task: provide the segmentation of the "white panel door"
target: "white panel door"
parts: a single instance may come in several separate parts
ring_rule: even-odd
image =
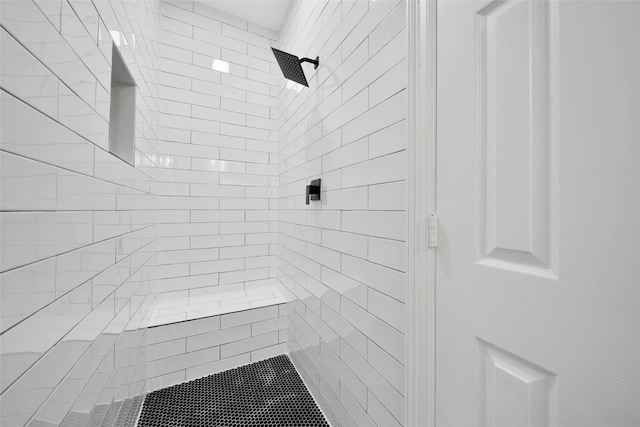
[[[437,427],[499,426],[504,427],[545,426],[580,427],[640,426],[640,1],[574,1],[482,0],[478,1],[437,1],[437,207],[439,222],[436,276],[436,413]]]

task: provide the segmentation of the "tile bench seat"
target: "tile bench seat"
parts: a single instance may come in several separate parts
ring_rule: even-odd
[[[147,380],[146,391],[148,392],[244,365],[256,361],[286,353],[287,321],[285,292],[281,286],[271,285],[253,289],[236,290],[186,298],[162,300],[156,304],[148,326],[146,358],[147,362]]]

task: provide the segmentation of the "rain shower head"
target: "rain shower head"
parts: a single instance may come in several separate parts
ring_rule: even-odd
[[[299,59],[297,56],[272,48],[272,50],[283,73],[284,77],[295,82],[308,87],[308,84],[301,65],[302,62],[309,62],[314,64],[314,69],[317,69],[319,65],[319,56],[314,60],[307,58]]]

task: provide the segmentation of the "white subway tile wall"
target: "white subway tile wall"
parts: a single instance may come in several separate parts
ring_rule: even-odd
[[[157,132],[159,125],[159,78],[157,57],[160,11],[157,2],[64,0],[4,0],[0,2],[1,48],[1,104],[0,159],[1,165],[0,216],[2,240],[1,251],[0,363],[1,369],[0,424],[8,426],[37,425],[113,425],[122,401],[143,395],[145,383],[145,328],[153,301],[156,225],[152,184],[155,179]],[[137,83],[135,168],[108,153],[110,79],[112,45],[115,41]]]
[[[226,314],[152,327],[148,330],[147,369],[148,378],[147,387],[148,392],[205,376],[271,357],[286,352],[287,324],[286,304],[281,303],[266,307],[244,310]]]
[[[156,183],[160,211],[160,234],[158,260],[158,289],[163,299],[188,297],[204,293],[216,293],[216,287],[234,285],[241,290],[258,281],[276,278],[277,192],[277,141],[278,115],[277,86],[280,80],[272,68],[271,45],[278,34],[214,9],[215,4],[190,1],[161,1],[162,21],[160,91],[163,124],[158,145],[158,179]]]
[[[403,0],[294,0],[279,34],[215,9],[212,2],[169,0],[1,0],[0,5],[1,80],[0,189],[0,387],[0,425],[112,426],[124,401],[159,388],[289,351],[298,369],[330,419],[346,425],[405,425],[406,124],[407,43]],[[111,51],[115,42],[137,85],[134,167],[109,153]],[[319,69],[304,63],[309,89],[285,80],[270,50],[271,45],[302,57],[321,56]],[[322,178],[322,201],[304,205],[305,187],[314,178]],[[241,312],[211,315],[222,305]],[[265,290],[285,298],[266,302]],[[158,326],[146,329],[155,312]],[[236,296],[222,301],[221,292]]]
[[[320,68],[303,65],[310,88],[282,81],[278,87],[279,115],[278,150],[279,154],[278,233],[280,251],[279,277],[295,300],[288,304],[289,326],[289,349],[294,362],[332,417],[344,425],[405,425],[405,392],[406,356],[405,352],[406,190],[407,49],[405,3],[399,0],[295,2],[281,31],[277,47],[302,57],[320,56]],[[322,178],[322,201],[305,205],[305,186],[314,178]]]

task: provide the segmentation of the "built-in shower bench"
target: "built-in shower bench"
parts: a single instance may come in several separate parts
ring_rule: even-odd
[[[280,354],[286,353],[286,299],[283,286],[276,280],[267,285],[256,288],[219,292],[214,294],[161,300],[156,303],[148,324],[146,357],[147,365],[147,382],[146,391],[152,391],[240,366]]]

